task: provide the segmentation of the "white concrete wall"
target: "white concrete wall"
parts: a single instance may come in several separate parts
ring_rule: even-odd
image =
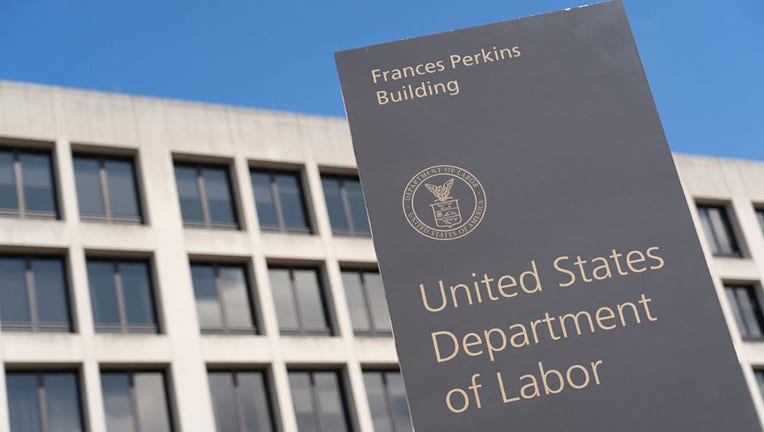
[[[63,219],[55,222],[0,218],[0,250],[57,250],[68,256],[76,334],[0,333],[0,360],[8,365],[73,366],[81,369],[87,422],[93,432],[105,431],[99,372],[101,366],[130,364],[167,368],[178,430],[184,432],[208,432],[215,429],[205,367],[257,365],[267,368],[275,385],[274,401],[284,432],[297,431],[287,377],[289,367],[335,367],[342,370],[349,385],[355,417],[361,432],[373,432],[362,376],[363,367],[395,367],[396,357],[391,338],[354,338],[341,280],[340,263],[375,264],[375,256],[370,239],[332,236],[320,181],[320,172],[353,171],[355,165],[345,119],[312,116],[103,93],[0,81],[0,139],[19,140],[20,145],[43,145],[54,150]],[[690,202],[694,197],[731,203],[746,252],[746,259],[709,258],[720,296],[723,280],[760,281],[764,265],[764,240],[752,210],[752,202],[764,203],[764,163],[677,156],[677,162]],[[163,335],[107,335],[94,333],[84,258],[89,251],[138,254],[153,258]],[[253,270],[262,336],[200,336],[188,263],[189,255],[245,259]],[[135,153],[147,225],[132,226],[79,222],[71,150],[97,147],[105,153]],[[273,260],[317,263],[323,268],[338,330],[335,337],[280,337],[266,266]],[[242,231],[183,229],[173,171],[173,157],[227,163],[232,169]],[[315,235],[260,233],[249,176],[249,167],[258,164],[291,166],[302,170]],[[761,413],[763,406],[751,372],[752,366],[764,366],[764,345],[745,343],[733,332],[741,361]],[[8,430],[5,392],[0,390],[0,430]],[[0,389],[5,388],[4,369],[0,368]],[[726,313],[730,310],[722,294],[722,305]]]

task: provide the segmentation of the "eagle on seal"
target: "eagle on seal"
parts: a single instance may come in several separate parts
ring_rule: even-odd
[[[449,196],[452,187],[455,179],[451,178],[442,185],[438,186],[427,183],[425,185],[428,190],[436,197],[436,202],[444,202],[453,198]]]

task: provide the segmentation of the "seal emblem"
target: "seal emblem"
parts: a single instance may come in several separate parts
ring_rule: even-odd
[[[473,231],[483,219],[486,208],[486,193],[480,181],[469,171],[453,165],[436,165],[420,171],[405,185],[402,202],[404,216],[412,228],[425,237],[437,240],[451,240],[463,237]]]

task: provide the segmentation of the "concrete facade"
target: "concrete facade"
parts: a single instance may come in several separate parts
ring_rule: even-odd
[[[91,432],[106,431],[99,371],[114,365],[166,369],[176,431],[188,432],[215,431],[215,424],[206,371],[208,367],[261,367],[267,370],[273,387],[271,394],[282,431],[297,431],[287,372],[291,368],[339,369],[344,375],[356,430],[373,432],[362,370],[395,368],[396,358],[392,337],[354,337],[341,276],[343,266],[376,264],[371,238],[333,235],[322,191],[321,174],[354,173],[355,167],[348,127],[343,119],[105,93],[0,81],[0,144],[52,149],[61,218],[57,220],[0,219],[0,252],[53,252],[65,254],[68,264],[74,334],[0,332],[0,359],[7,368],[30,366],[42,368],[70,367],[80,371],[85,420]],[[752,369],[764,366],[764,344],[741,340],[724,293],[723,282],[751,282],[760,290],[764,266],[764,238],[753,208],[764,203],[764,163],[679,155],[675,159],[697,224],[694,202],[726,204],[743,250],[743,258],[717,258],[705,249],[742,366],[761,416],[764,406]],[[95,334],[84,257],[96,255],[148,257],[152,261],[161,335]],[[199,329],[188,259],[212,258],[248,263],[257,297],[256,317],[261,335],[202,335]],[[123,225],[80,221],[71,152],[85,149],[135,157],[145,225]],[[337,336],[281,336],[268,277],[268,263],[316,264],[321,268]],[[241,229],[234,231],[183,227],[173,169],[173,160],[221,162],[230,169]],[[249,173],[251,167],[287,167],[301,172],[314,235],[260,232]],[[4,368],[0,370],[0,430],[9,430]]]

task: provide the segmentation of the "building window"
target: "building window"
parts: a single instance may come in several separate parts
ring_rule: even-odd
[[[364,371],[363,375],[375,432],[413,432],[403,383],[401,375],[398,371]]]
[[[58,213],[53,176],[53,168],[50,152],[34,151],[23,151],[16,149],[0,149],[0,215],[5,215],[26,218],[45,218],[54,219],[58,217]]]
[[[332,331],[326,312],[328,308],[320,279],[318,269],[294,268],[272,268],[268,270],[279,323],[282,334],[290,334],[307,335],[311,334],[324,335],[331,335]]]
[[[87,259],[87,268],[95,328],[99,332],[142,333],[157,333],[158,329],[155,310],[154,292],[152,287],[150,267],[148,261],[105,259]]]
[[[67,332],[71,331],[67,280],[64,261],[58,258],[31,256],[0,256],[0,319],[3,331]]]
[[[354,331],[356,335],[390,336],[392,332],[389,314],[382,280],[378,272],[374,271],[357,271],[346,270],[341,273]]]
[[[8,402],[8,411],[10,423],[10,432],[54,432],[58,431],[75,432],[84,432],[78,374],[74,372],[56,371],[7,371],[6,376],[6,382]]]
[[[725,290],[734,315],[737,326],[743,338],[762,338],[764,335],[764,319],[755,287],[750,285],[726,285]]]
[[[272,408],[264,372],[255,371],[247,372],[228,372],[210,371],[208,376],[216,422],[218,432],[272,432],[277,430],[274,425]]]
[[[106,423],[108,432],[169,432],[173,430],[164,376],[163,372],[149,371],[132,372],[120,371],[101,372],[101,382]]]
[[[142,219],[138,196],[138,191],[133,161],[129,159],[84,155],[75,155],[73,160],[80,213],[82,219],[113,222],[118,223],[141,223]]]
[[[764,370],[760,369],[756,369],[755,368],[754,373],[758,386],[759,390],[761,394],[762,398],[764,398]]]
[[[762,232],[763,234],[764,232],[764,209],[756,209],[756,213]]]
[[[329,176],[322,176],[322,184],[326,203],[333,233],[338,234],[361,235],[371,235],[367,216],[365,203],[359,179],[351,177]]]
[[[229,175],[229,171],[226,167],[205,165],[175,163],[175,172],[183,221],[185,225],[212,228],[225,228],[234,229],[238,228],[238,223]]]
[[[310,233],[311,229],[303,196],[303,190],[300,179],[299,173],[279,171],[253,169],[250,174],[255,198],[258,217],[261,228],[265,230],[273,230],[277,231]]]
[[[353,429],[348,409],[350,405],[346,399],[338,372],[334,371],[290,371],[288,375],[299,431],[332,432],[352,431]]]
[[[202,333],[231,333],[254,334],[256,330],[252,312],[252,302],[250,298],[250,290],[245,266],[202,263],[191,263],[191,272],[199,321]]]
[[[726,206],[712,206],[698,205],[698,212],[705,235],[711,247],[712,253],[716,256],[741,256],[741,252],[737,242],[727,210]]]

